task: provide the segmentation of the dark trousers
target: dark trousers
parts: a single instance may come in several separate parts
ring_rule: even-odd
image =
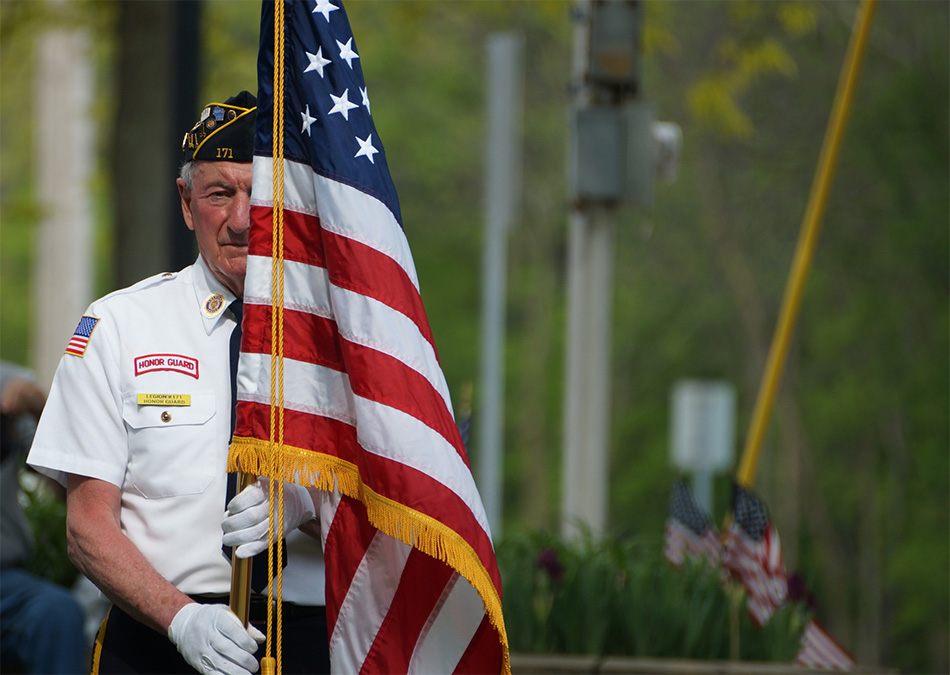
[[[116,606],[112,606],[102,624],[94,646],[91,674],[150,674],[154,675],[193,674],[197,672],[183,659],[170,639],[135,620]],[[327,624],[324,608],[301,607],[283,603],[281,671],[289,675],[300,675],[330,672]],[[251,623],[266,634],[266,604],[257,612],[252,602]],[[266,655],[266,643],[260,646],[255,656],[259,660]]]

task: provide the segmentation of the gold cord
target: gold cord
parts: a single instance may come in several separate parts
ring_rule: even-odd
[[[270,444],[270,472],[272,491],[276,480],[277,507],[276,520],[278,533],[282,533],[284,521],[283,500],[283,453],[284,423],[283,320],[284,286],[283,270],[284,254],[283,228],[284,166],[283,162],[284,94],[284,2],[276,2],[274,29],[273,144],[272,264],[271,379]],[[283,537],[278,535],[276,543],[271,536],[268,547],[268,566],[269,580],[267,634],[267,661],[273,661],[274,672],[281,673],[282,616],[281,608],[282,583]],[[270,499],[269,508],[270,531],[275,531],[274,499]],[[276,610],[276,631],[274,627],[274,614]]]

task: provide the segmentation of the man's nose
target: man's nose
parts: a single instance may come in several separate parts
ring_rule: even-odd
[[[240,191],[235,195],[235,199],[233,204],[234,208],[229,224],[229,229],[235,232],[246,232],[250,227],[250,194],[242,191]]]

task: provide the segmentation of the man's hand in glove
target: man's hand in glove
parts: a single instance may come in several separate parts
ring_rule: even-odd
[[[259,669],[258,661],[253,656],[265,636],[251,624],[246,629],[237,617],[224,605],[207,605],[196,603],[190,603],[183,606],[174,617],[168,629],[168,637],[189,664],[202,674],[249,675]]]
[[[235,496],[227,505],[227,514],[222,523],[224,545],[235,547],[235,553],[240,558],[249,558],[268,548],[269,512],[268,498],[270,493],[271,484],[268,478],[259,478],[257,481]],[[284,527],[280,536],[284,536],[315,518],[315,510],[314,501],[309,490],[302,486],[285,482],[283,490],[284,504]],[[275,502],[275,530],[277,529],[277,507]]]

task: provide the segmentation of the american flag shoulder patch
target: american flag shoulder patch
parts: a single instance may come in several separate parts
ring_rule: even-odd
[[[66,348],[65,353],[80,357],[83,357],[94,330],[100,320],[98,317],[83,315],[77,327]]]

